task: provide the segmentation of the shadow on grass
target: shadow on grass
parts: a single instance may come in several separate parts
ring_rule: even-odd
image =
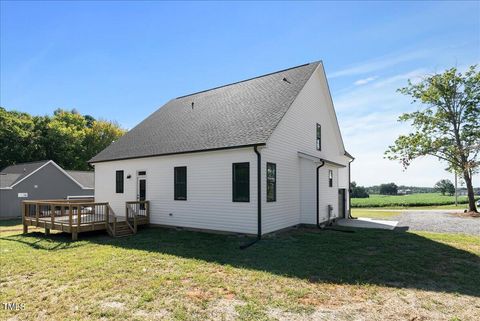
[[[144,228],[137,235],[123,238],[111,239],[103,233],[94,232],[81,234],[81,242],[70,242],[70,235],[61,233],[47,236],[41,233],[33,233],[25,236],[17,235],[1,238],[5,240],[21,242],[36,248],[55,250],[74,247],[92,243],[161,254],[168,254],[190,259],[196,259],[241,268],[263,271],[274,274],[304,279],[310,282],[330,282],[340,284],[373,284],[401,288],[409,288],[480,296],[480,258],[475,254],[411,233],[381,230],[355,229],[355,233],[345,233],[307,229],[295,230],[267,238],[245,250],[239,250],[239,245],[245,243],[248,239],[230,235],[220,235],[160,228]],[[55,242],[64,245],[55,246]]]
[[[18,225],[22,223],[22,221],[21,219],[17,219],[13,218],[15,219],[4,219],[0,220],[0,227],[7,227],[14,226]]]

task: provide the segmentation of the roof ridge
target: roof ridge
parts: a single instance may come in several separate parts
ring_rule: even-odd
[[[204,90],[185,95],[177,97],[176,99],[184,98],[198,94],[203,93],[214,90],[245,82],[264,77],[279,73],[298,68],[306,66],[312,64],[321,62],[319,61],[315,61],[313,62],[307,63],[300,65],[272,72],[254,77],[235,82],[219,86]]]

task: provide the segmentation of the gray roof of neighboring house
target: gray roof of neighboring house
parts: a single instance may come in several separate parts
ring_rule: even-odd
[[[24,163],[17,164],[15,165],[11,165],[3,169],[0,173],[7,175],[0,175],[0,184],[1,184],[0,188],[9,187],[15,183],[39,168],[50,161],[47,160],[42,160],[44,161],[39,161]]]
[[[48,160],[39,161],[26,163],[22,163],[14,165],[9,166],[3,169],[0,173],[0,188],[5,188],[10,187],[24,178],[50,161]],[[77,182],[81,185],[86,188],[94,188],[94,172],[88,171],[64,171],[67,173]]]
[[[104,161],[180,153],[264,144],[268,139],[276,127],[320,62],[314,62],[250,79],[173,99],[156,111],[118,140],[91,159],[92,163]]]
[[[0,173],[0,188],[4,188],[9,187],[16,181],[17,181],[21,174],[8,174]]]
[[[94,172],[92,171],[76,171],[66,170],[67,173],[78,182],[83,186],[87,188],[94,188]]]

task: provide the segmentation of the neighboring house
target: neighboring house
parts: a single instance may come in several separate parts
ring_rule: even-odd
[[[89,161],[95,168],[95,202],[109,202],[116,215],[125,215],[125,201],[150,200],[150,220],[152,224],[208,230],[225,231],[260,235],[300,224],[318,225],[349,214],[349,176],[350,162],[354,159],[345,150],[322,62],[315,62],[173,99]]]
[[[93,197],[94,193],[94,173],[86,171],[72,171],[64,170],[54,162],[49,160],[35,162],[18,164],[9,166],[3,169],[0,173],[0,218],[8,218],[21,216],[21,201],[26,200],[51,199],[63,199],[70,197],[88,196]]]

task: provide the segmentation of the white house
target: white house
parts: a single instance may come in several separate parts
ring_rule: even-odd
[[[150,222],[158,225],[261,235],[300,224],[321,225],[340,217],[349,216],[349,178],[350,162],[354,159],[345,150],[322,62],[314,62],[246,80],[172,99],[118,140],[89,161],[95,168],[95,201],[109,203],[117,215],[124,215],[126,201],[145,199],[150,201]]]

